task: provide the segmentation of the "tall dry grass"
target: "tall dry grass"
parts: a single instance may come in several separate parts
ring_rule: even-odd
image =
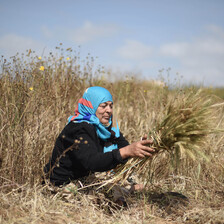
[[[166,157],[166,160],[171,162],[173,166],[177,166],[185,160],[183,158],[187,156],[193,160],[204,160],[209,161],[209,159],[204,151],[205,150],[207,137],[211,134],[218,133],[224,133],[224,129],[217,127],[218,123],[217,116],[217,107],[224,106],[224,103],[217,103],[215,98],[204,93],[202,89],[196,90],[188,90],[188,94],[183,91],[176,91],[168,101],[163,111],[164,114],[160,122],[148,131],[148,135],[154,142],[149,146],[155,150],[152,158],[147,157],[143,158],[132,158],[125,164],[119,165],[115,170],[113,178],[110,177],[104,184],[117,184],[118,182],[123,183],[134,173],[138,176],[142,176],[142,182],[149,183],[151,178],[153,169],[152,168],[153,164],[157,163],[157,158]],[[165,165],[161,164],[158,168],[166,169]]]
[[[149,223],[222,223],[224,219],[224,158],[223,154],[224,146],[224,138],[222,132],[206,136],[204,152],[209,158],[209,162],[202,160],[193,161],[188,158],[183,158],[179,166],[172,166],[166,156],[161,156],[151,168],[150,179],[150,184],[147,191],[133,195],[133,201],[126,210],[114,210],[109,212],[102,206],[97,205],[86,195],[77,194],[77,202],[71,203],[63,201],[59,195],[50,195],[40,183],[44,166],[48,160],[56,138],[66,123],[69,115],[73,114],[77,102],[88,86],[99,85],[109,89],[113,96],[115,103],[114,114],[123,133],[130,142],[136,141],[160,122],[164,115],[165,108],[178,91],[174,88],[158,86],[151,82],[143,81],[130,77],[111,83],[103,67],[95,65],[95,59],[89,55],[83,61],[79,54],[71,49],[63,49],[60,44],[57,48],[59,53],[40,58],[30,51],[23,55],[18,55],[12,58],[10,62],[1,57],[0,90],[0,195],[0,222],[5,223]],[[190,202],[186,205],[177,199],[168,198],[165,193],[170,191],[181,193],[188,197]],[[224,127],[224,106],[219,106],[216,111],[216,125],[219,129]],[[214,95],[215,89],[204,89],[204,93]],[[217,97],[215,102],[222,104],[224,99]],[[188,92],[190,87],[183,89]]]

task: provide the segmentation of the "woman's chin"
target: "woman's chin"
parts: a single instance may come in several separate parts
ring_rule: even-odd
[[[109,124],[109,120],[102,120],[101,122],[104,126],[108,126]]]

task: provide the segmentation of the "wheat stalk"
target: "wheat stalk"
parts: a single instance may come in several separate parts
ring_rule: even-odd
[[[163,119],[154,129],[149,132],[149,136],[153,139],[153,144],[150,146],[155,149],[155,151],[153,160],[157,158],[160,153],[170,153],[174,159],[175,157],[177,164],[180,160],[181,156],[185,155],[194,160],[198,157],[202,157],[208,161],[208,158],[202,150],[205,143],[206,137],[209,134],[220,131],[214,128],[215,115],[212,102],[213,102],[212,98],[203,94],[202,89],[197,91],[191,91],[187,94],[180,92],[178,94],[174,99],[170,100],[167,104]],[[115,170],[115,175],[110,179],[105,182],[102,186],[109,184],[114,184],[118,183],[123,184],[132,173],[134,172],[144,178],[147,178],[148,171],[150,167],[152,160],[149,156],[144,158],[131,158],[126,164],[118,166]]]

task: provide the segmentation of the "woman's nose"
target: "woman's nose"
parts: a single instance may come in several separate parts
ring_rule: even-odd
[[[106,110],[106,112],[111,113],[112,111],[112,109],[110,105],[107,105]]]

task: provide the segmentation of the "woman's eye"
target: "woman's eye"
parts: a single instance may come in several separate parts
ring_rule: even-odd
[[[105,109],[108,105],[109,104],[104,104],[100,105],[101,108]],[[109,105],[110,108],[113,109],[113,105]]]

